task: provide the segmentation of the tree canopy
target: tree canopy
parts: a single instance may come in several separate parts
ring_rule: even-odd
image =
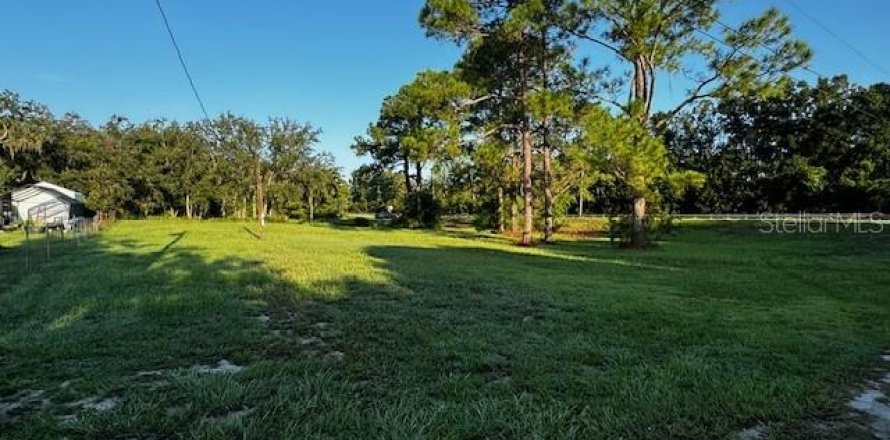
[[[505,219],[508,209],[514,226],[521,205],[522,224],[519,244],[531,245],[535,223],[540,223],[545,243],[552,238],[555,215],[577,199],[579,212],[585,198],[597,193],[626,199],[618,204],[629,212],[630,241],[636,246],[647,246],[646,230],[652,205],[663,211],[663,201],[680,199],[688,190],[703,186],[707,174],[672,161],[665,139],[666,129],[698,106],[746,98],[779,98],[788,91],[789,72],[806,64],[813,54],[805,43],[793,37],[789,20],[774,7],[733,27],[722,22],[718,0],[687,1],[679,0],[426,0],[418,17],[428,36],[457,44],[464,52],[451,72],[441,72],[442,79],[424,83],[431,73],[424,73],[382,104],[380,120],[369,129],[369,136],[356,143],[356,152],[371,156],[379,166],[388,170],[401,162],[407,194],[419,201],[422,167],[428,163],[443,173],[439,187],[472,195],[480,215],[500,231],[506,230]],[[421,131],[424,117],[411,117],[418,96],[411,90],[450,90],[453,84],[461,84],[462,105],[446,106],[433,117],[447,120],[452,133]],[[661,77],[683,74],[691,85],[685,96],[657,112],[653,105]],[[459,200],[450,194],[438,194],[438,200]],[[435,149],[446,138],[460,141]],[[418,164],[412,179],[411,162]],[[816,181],[819,173],[808,174]]]
[[[11,91],[0,93],[0,126],[4,135],[0,144],[0,186],[5,191],[40,180],[49,180],[85,193],[88,208],[114,215],[181,215],[189,217],[222,217],[258,218],[265,216],[310,219],[317,214],[336,215],[345,211],[348,189],[332,157],[314,150],[320,131],[310,125],[283,118],[273,118],[264,124],[227,112],[212,120],[181,123],[173,121],[154,120],[136,124],[121,116],[114,116],[97,128],[73,113],[56,118],[42,105],[22,99]]]

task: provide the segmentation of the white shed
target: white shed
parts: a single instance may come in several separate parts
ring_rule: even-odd
[[[61,225],[71,218],[83,215],[84,196],[79,192],[43,181],[13,191],[11,195],[11,202],[13,211],[20,221],[32,221],[40,224]]]

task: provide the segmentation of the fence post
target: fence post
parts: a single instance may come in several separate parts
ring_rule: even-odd
[[[26,272],[30,272],[30,237],[29,226],[26,225],[24,228],[26,240],[25,253],[25,260]]]

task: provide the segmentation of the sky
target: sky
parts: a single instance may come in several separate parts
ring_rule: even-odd
[[[450,69],[461,52],[452,44],[427,38],[416,20],[423,0],[253,0],[161,0],[200,93],[211,116],[228,110],[262,121],[271,116],[287,116],[323,129],[318,149],[331,152],[347,174],[366,160],[354,155],[348,146],[377,117],[381,100],[412,79],[422,69]],[[115,114],[125,115],[136,123],[155,118],[198,120],[203,116],[181,69],[154,0],[33,0],[6,2],[3,7],[5,44],[0,72],[0,87],[48,105],[56,115],[74,111],[99,125]],[[886,20],[890,15],[890,2],[883,0],[734,0],[724,4],[724,20],[733,25],[774,5],[790,16],[797,36],[807,41],[816,51],[812,68],[825,75],[845,73],[857,83],[890,82],[890,59],[885,46]],[[666,106],[680,98],[685,88],[681,78],[662,78],[656,105]],[[884,69],[875,68],[804,15],[795,5],[826,26]],[[795,77],[814,80],[814,75],[799,71]]]

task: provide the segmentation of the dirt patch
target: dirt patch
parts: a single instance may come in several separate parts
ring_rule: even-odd
[[[886,365],[876,370],[880,377],[867,382],[864,389],[858,390],[847,403],[848,411],[835,414],[825,418],[800,420],[785,424],[757,425],[736,433],[734,438],[741,440],[755,440],[775,437],[812,438],[840,440],[867,439],[890,440],[890,378],[890,370]],[[890,363],[890,353],[879,356],[881,360]]]
[[[225,359],[223,359],[215,365],[197,365],[191,368],[196,372],[204,374],[234,374],[242,372],[246,367],[237,365]]]
[[[14,421],[23,416],[46,411],[55,405],[49,392],[45,390],[24,390],[13,396],[0,400],[0,422]],[[94,396],[67,403],[62,406],[78,410],[86,410],[102,412],[109,411],[119,406],[121,398],[116,396],[108,397]],[[76,414],[60,415],[58,418],[61,423],[68,423],[76,419]],[[59,390],[69,389],[71,381],[64,381],[58,386]]]
[[[342,331],[335,328],[330,322],[322,321],[312,322],[311,317],[297,311],[289,310],[275,310],[267,312],[263,312],[262,317],[269,317],[264,322],[269,329],[270,334],[286,343],[299,347],[299,351],[302,356],[336,362],[344,361],[346,354],[335,347],[336,339],[343,335]],[[304,306],[311,306],[316,303],[307,300]]]
[[[883,440],[890,439],[890,406],[887,402],[887,397],[883,391],[879,389],[878,384],[874,383],[871,387],[866,389],[855,397],[849,402],[849,406],[854,410],[869,417],[871,421],[870,426],[872,434],[877,438]],[[885,384],[890,382],[890,373],[881,380]]]
[[[0,400],[0,422],[14,420],[23,415],[33,412],[41,411],[50,405],[51,401],[44,390],[24,390],[12,396]]]
[[[890,440],[890,406],[887,395],[885,391],[890,383],[890,374],[885,366],[882,370],[884,374],[879,380],[868,382],[867,387],[855,396],[848,402],[848,406],[855,411],[854,413],[867,420],[869,429],[875,438],[883,440]],[[883,354],[880,358],[885,362],[890,362],[890,354]]]
[[[743,430],[737,436],[737,440],[758,440],[766,438],[767,434],[766,428],[760,425]]]
[[[330,360],[335,362],[339,362],[345,359],[345,353],[338,351],[332,351],[328,353],[323,357],[327,360]]]
[[[302,337],[298,338],[298,340],[299,344],[303,346],[316,344],[322,342],[320,338],[312,336],[307,336],[309,337]]]
[[[120,404],[121,400],[119,397],[112,397],[106,398],[94,396],[66,404],[70,407],[77,407],[83,409],[101,412],[109,411],[115,408]]]

